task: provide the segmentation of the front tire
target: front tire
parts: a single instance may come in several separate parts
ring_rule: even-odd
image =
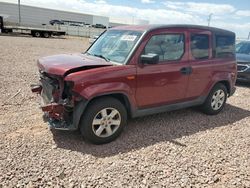
[[[118,100],[114,98],[110,97],[103,97],[98,99],[97,99],[90,103],[83,115],[80,122],[80,129],[81,133],[86,140],[87,141],[94,144],[103,144],[108,143],[116,139],[121,133],[124,127],[127,123],[127,112],[123,104]]]
[[[219,113],[224,107],[226,102],[228,93],[227,94],[227,89],[224,84],[219,83],[215,85],[209,94],[205,102],[202,106],[202,111],[206,114],[211,115],[215,115]]]

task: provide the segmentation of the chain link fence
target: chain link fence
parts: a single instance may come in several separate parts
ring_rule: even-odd
[[[96,35],[100,35],[101,33],[105,31],[105,29],[102,29],[90,27],[73,26],[62,25],[60,27],[61,30],[66,32],[67,35],[73,36],[88,37],[92,37]]]

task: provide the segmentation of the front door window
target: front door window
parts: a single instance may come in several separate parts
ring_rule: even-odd
[[[151,37],[144,49],[143,54],[147,55],[148,54],[155,54],[159,55],[159,58],[160,62],[164,62],[177,60],[181,59],[181,58],[184,53],[184,34],[161,34],[159,35],[155,35]]]

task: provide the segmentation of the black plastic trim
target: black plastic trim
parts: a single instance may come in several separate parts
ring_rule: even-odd
[[[235,93],[236,89],[236,87],[233,87],[230,91],[229,96],[231,96]]]
[[[81,100],[81,101],[76,104],[73,110],[73,122],[71,128],[70,126],[71,130],[76,130],[78,129],[80,120],[83,113],[87,106],[88,102],[88,100],[84,99]]]
[[[174,104],[162,105],[164,106],[150,108],[142,109],[138,109],[133,112],[132,113],[132,117],[137,117],[149,115],[159,113],[170,111],[178,110],[179,109],[188,108],[188,107],[200,105],[204,103],[206,99],[207,96],[202,96],[194,100],[182,102]]]

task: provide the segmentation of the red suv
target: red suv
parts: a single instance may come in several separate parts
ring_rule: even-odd
[[[235,33],[228,31],[210,27],[187,25],[149,25],[145,26],[125,26],[113,28],[103,33],[89,48],[85,53],[58,55],[42,58],[38,62],[40,77],[40,85],[32,85],[32,91],[41,95],[43,103],[41,107],[52,129],[75,130],[79,129],[87,141],[97,144],[108,143],[119,136],[127,122],[127,117],[135,117],[195,106],[200,106],[205,113],[211,115],[218,114],[224,107],[227,97],[234,93],[237,73],[235,54]]]

